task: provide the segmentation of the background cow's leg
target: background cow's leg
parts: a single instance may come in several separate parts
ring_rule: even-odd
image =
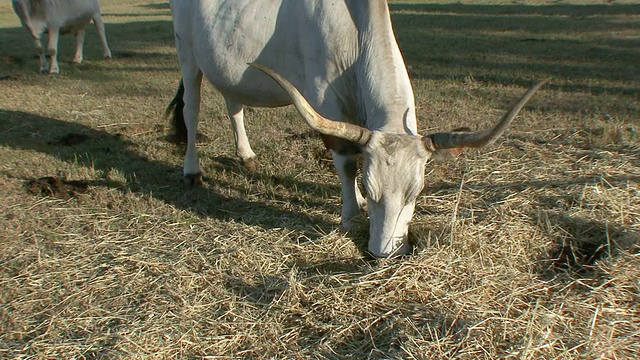
[[[96,13],[93,18],[94,24],[95,24],[102,43],[103,49],[103,56],[106,58],[112,58],[112,55],[109,47],[107,42],[104,23],[101,17],[101,13]]]
[[[60,73],[59,66],[57,56],[57,50],[59,34],[59,27],[50,26],[48,29],[48,44],[47,49],[50,55],[51,63],[49,70],[49,75],[56,75]]]
[[[85,36],[85,31],[86,30],[82,29],[75,34],[76,38],[76,50],[75,55],[73,61],[73,63],[79,64],[82,63],[83,59],[83,48]]]
[[[241,160],[245,167],[250,170],[255,170],[257,167],[256,155],[250,145],[246,132],[244,124],[244,114],[243,110],[244,106],[225,97],[226,104],[232,127],[236,148],[236,154]]]
[[[342,209],[341,224],[345,230],[349,230],[353,228],[355,224],[353,220],[361,215],[361,209],[365,207],[366,202],[357,185],[356,178],[358,165],[356,155],[341,155],[333,151],[331,151],[335,167],[341,183]]]
[[[47,74],[49,71],[49,66],[48,62],[46,58],[45,52],[42,46],[42,44],[41,37],[42,33],[38,34],[33,34],[33,40],[37,50],[40,62],[40,72],[43,74]]]
[[[44,74],[48,73],[49,67],[42,44],[41,38],[46,26],[45,22],[33,21],[30,17],[26,1],[13,1],[12,4],[17,15],[25,27],[31,35],[39,57],[40,63],[40,72]]]
[[[191,59],[187,65],[184,61],[181,65],[182,70],[184,89],[184,108],[183,112],[187,133],[187,149],[184,164],[184,179],[187,187],[191,187],[200,182],[202,177],[199,165],[199,161],[196,146],[197,126],[200,107],[202,73],[195,62],[195,59]]]

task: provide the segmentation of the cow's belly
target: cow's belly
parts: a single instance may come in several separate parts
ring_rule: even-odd
[[[248,106],[263,107],[274,107],[283,106],[291,104],[290,98],[278,84],[274,82],[269,78],[263,78],[264,74],[255,74],[256,69],[242,69],[245,74],[237,77],[230,77],[228,73],[205,74],[210,83],[225,97],[234,101]]]
[[[304,85],[304,66],[302,61],[292,58],[286,59],[276,55],[266,49],[255,51],[249,48],[242,49],[237,46],[229,46],[230,39],[218,39],[202,42],[208,46],[196,50],[196,57],[199,61],[201,70],[208,81],[224,96],[238,102],[249,106],[270,107],[284,106],[290,104],[291,100],[284,90],[273,80],[259,70],[249,67],[247,63],[256,63],[268,66],[284,76],[298,88]],[[283,55],[290,52],[283,50],[275,52]]]
[[[63,34],[73,33],[74,34],[83,29],[90,22],[92,18],[92,14],[87,14],[85,15],[79,16],[68,19],[63,22],[60,27],[60,33]]]

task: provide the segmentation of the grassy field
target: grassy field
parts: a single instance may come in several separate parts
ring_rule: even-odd
[[[203,187],[186,192],[180,179],[184,149],[168,143],[164,107],[173,96],[179,79],[168,4],[149,0],[101,0],[113,60],[103,60],[95,27],[88,27],[84,65],[72,66],[74,38],[62,37],[60,46],[61,76],[40,76],[32,43],[6,0],[0,4],[0,359],[368,359],[634,359],[640,351],[640,3],[633,1],[390,1],[395,31],[414,85],[421,133],[464,126],[481,128],[498,119],[524,89],[543,77],[552,79],[530,102],[505,136],[490,148],[468,151],[456,159],[427,166],[427,188],[419,198],[411,230],[414,253],[404,258],[375,260],[365,254],[366,228],[349,236],[338,232],[340,208],[338,179],[318,137],[311,133],[293,108],[248,110],[246,127],[262,165],[254,174],[243,170],[236,159],[232,136],[221,97],[207,85],[204,90],[201,129],[212,141],[199,147],[205,179]]]

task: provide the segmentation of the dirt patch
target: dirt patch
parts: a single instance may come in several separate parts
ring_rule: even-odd
[[[91,182],[84,180],[67,180],[62,176],[48,176],[28,181],[26,184],[27,191],[32,194],[38,196],[48,196],[60,199],[69,199],[71,198],[87,192]]]
[[[120,58],[125,58],[123,59],[132,58],[136,56],[136,54],[135,53],[128,51],[123,51],[113,54]]]
[[[285,130],[285,131],[291,135],[286,136],[287,139],[292,141],[299,140],[307,140],[315,138],[319,139],[320,137],[319,133],[315,131],[310,130],[300,133],[299,133],[297,129],[289,128]]]
[[[89,135],[78,133],[70,133],[53,142],[51,144],[68,146],[72,146],[81,144],[86,142],[87,141],[91,138]]]
[[[2,62],[8,64],[20,64],[24,63],[24,60],[21,58],[6,54],[0,54],[0,62]]]
[[[313,148],[313,155],[319,166],[324,169],[332,169],[333,163],[333,159],[330,151],[323,146],[318,146]]]
[[[596,262],[621,251],[633,251],[639,242],[640,238],[637,233],[611,223],[569,216],[562,214],[549,217],[550,221],[561,230],[561,236],[557,238],[556,242],[549,252],[549,256],[553,261],[553,267],[557,270],[571,270],[580,273],[595,267]]]
[[[592,243],[584,241],[566,241],[561,244],[557,244],[550,252],[550,256],[553,260],[554,258],[553,267],[559,270],[565,270],[572,269],[576,271],[586,270],[587,269],[594,266],[596,261],[600,259],[607,254],[608,249],[605,244]]]

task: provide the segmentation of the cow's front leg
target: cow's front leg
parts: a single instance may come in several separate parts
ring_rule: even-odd
[[[342,208],[341,223],[343,228],[348,231],[354,228],[356,224],[355,220],[361,215],[361,209],[363,209],[366,203],[365,199],[362,195],[357,185],[356,179],[358,166],[357,159],[357,155],[341,155],[332,150],[331,151],[335,167],[341,183]]]
[[[32,35],[36,50],[37,50],[40,62],[40,72],[43,74],[47,74],[49,71],[49,65],[46,58],[45,52],[42,46],[41,35],[42,34],[34,34]]]
[[[48,44],[47,49],[50,55],[51,61],[51,65],[49,69],[49,75],[58,75],[60,71],[57,56],[57,50],[59,34],[59,28],[52,26],[48,28],[49,35],[48,36]]]
[[[86,30],[82,29],[75,34],[76,38],[76,50],[75,55],[73,61],[74,64],[81,64],[83,60],[83,48],[85,36],[85,31]]]

